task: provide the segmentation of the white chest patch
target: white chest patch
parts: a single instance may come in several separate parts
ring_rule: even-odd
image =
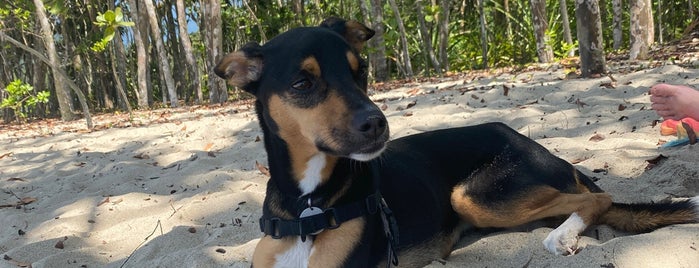
[[[276,262],[273,268],[295,268],[308,267],[309,258],[313,250],[313,242],[309,239],[304,242],[301,241],[301,239],[297,239],[295,245],[291,247],[288,251],[275,255]]]
[[[309,159],[306,166],[306,170],[304,172],[304,177],[299,183],[299,187],[302,192],[302,196],[314,191],[321,181],[321,173],[326,164],[326,156],[322,153],[318,153]]]

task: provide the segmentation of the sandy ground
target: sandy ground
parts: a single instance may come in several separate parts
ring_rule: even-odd
[[[83,123],[39,125],[24,131],[0,130],[0,253],[0,267],[32,266],[37,267],[249,267],[252,252],[259,236],[258,223],[267,177],[258,170],[256,162],[267,164],[260,130],[250,105],[229,105],[198,109],[185,108],[138,113],[133,122],[98,131],[68,131]],[[393,138],[435,129],[496,121],[503,122],[540,143],[562,158],[572,162],[621,202],[657,201],[699,195],[699,146],[691,145],[666,149],[657,146],[675,137],[662,137],[654,123],[658,118],[650,108],[648,87],[659,82],[699,84],[699,71],[671,65],[639,71],[615,69],[613,76],[593,79],[566,79],[563,69],[555,67],[518,74],[501,74],[490,77],[438,79],[423,83],[409,83],[392,91],[371,93],[373,98],[388,116]],[[428,267],[699,267],[699,223],[666,227],[650,233],[634,235],[617,232],[603,226],[592,228],[580,239],[586,247],[577,255],[569,257],[554,256],[545,251],[541,243],[551,228],[530,226],[518,230],[467,234],[446,261],[435,261]],[[668,158],[649,170],[647,160],[662,155]]]

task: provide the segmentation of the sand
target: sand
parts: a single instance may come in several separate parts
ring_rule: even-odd
[[[95,116],[95,123],[102,128],[96,131],[81,130],[83,122],[37,124],[21,131],[4,125],[0,132],[0,217],[0,267],[249,267],[252,253],[260,235],[258,225],[267,177],[258,168],[256,163],[267,165],[261,133],[251,104],[169,109],[138,112],[130,123],[125,115]],[[648,202],[699,195],[699,144],[660,149],[658,144],[675,138],[660,135],[657,115],[650,109],[648,87],[659,82],[698,85],[699,71],[669,64],[655,68],[636,71],[630,66],[613,68],[611,77],[588,79],[567,78],[564,69],[555,65],[516,74],[503,73],[477,77],[463,76],[430,79],[422,83],[408,82],[391,91],[371,91],[371,97],[387,114],[393,138],[441,128],[500,121],[535,140],[592,177],[619,202]],[[626,234],[602,226],[590,228],[580,240],[585,248],[576,255],[567,257],[553,256],[540,243],[552,229],[548,227],[529,226],[510,231],[472,233],[465,236],[448,259],[433,262],[429,267],[699,267],[699,223],[665,227],[647,234]],[[647,160],[662,155],[668,157],[649,170]]]

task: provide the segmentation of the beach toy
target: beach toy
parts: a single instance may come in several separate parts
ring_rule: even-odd
[[[695,144],[697,141],[697,134],[699,134],[699,121],[691,118],[684,118],[678,121],[669,119],[664,121],[661,125],[661,135],[677,135],[678,139],[673,141],[670,141],[660,146],[664,148],[679,146],[689,144]]]

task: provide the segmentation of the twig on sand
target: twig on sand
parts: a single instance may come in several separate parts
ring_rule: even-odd
[[[158,229],[159,228],[160,228],[160,232],[162,236],[163,234],[161,222],[162,221],[158,220],[155,227],[151,233],[146,237],[144,239],[129,255],[124,261],[121,265],[120,268],[123,268],[124,266],[138,249],[139,248],[152,236],[153,236]]]

